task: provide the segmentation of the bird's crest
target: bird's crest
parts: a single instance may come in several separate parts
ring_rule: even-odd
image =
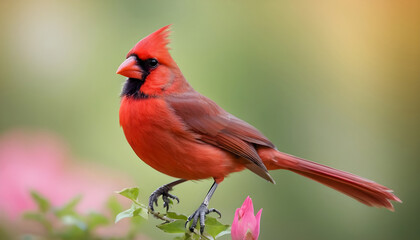
[[[167,25],[147,36],[138,42],[130,51],[127,55],[128,58],[131,55],[136,54],[139,58],[144,60],[150,58],[157,58],[161,62],[168,62],[172,59],[169,53],[169,49],[167,45],[168,45],[170,41],[168,37],[169,37],[170,31],[169,29],[171,25]]]

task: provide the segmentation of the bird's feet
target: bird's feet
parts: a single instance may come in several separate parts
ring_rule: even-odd
[[[186,223],[185,224],[185,228],[192,219],[192,223],[189,229],[192,233],[193,232],[197,225],[199,219],[200,223],[200,233],[203,234],[205,226],[205,221],[206,215],[212,212],[214,212],[218,214],[220,219],[221,215],[221,213],[217,210],[213,208],[209,209],[205,203],[202,203],[198,209],[190,216],[188,218]]]
[[[172,190],[172,187],[165,185],[160,187],[151,194],[149,198],[149,208],[153,213],[154,211],[154,203],[157,207],[158,205],[158,199],[161,195],[164,203],[163,206],[166,210],[167,212],[169,209],[170,199],[178,200],[177,201],[179,204],[179,198],[176,196],[169,193],[170,190]]]

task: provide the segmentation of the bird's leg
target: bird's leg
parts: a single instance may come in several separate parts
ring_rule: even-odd
[[[200,206],[192,215],[188,217],[185,227],[187,227],[188,223],[192,220],[192,223],[189,229],[192,233],[197,225],[199,219],[200,222],[200,233],[203,234],[205,226],[205,221],[206,215],[212,212],[216,212],[221,218],[221,213],[217,210],[213,208],[209,209],[208,208],[209,202],[218,185],[216,182],[214,182],[206,196],[203,202]]]
[[[169,193],[175,185],[177,185],[186,181],[185,179],[179,179],[179,180],[166,184],[162,186],[157,189],[150,195],[149,200],[149,208],[153,213],[154,211],[154,205],[155,203],[157,207],[158,205],[158,200],[159,196],[162,196],[162,199],[164,203],[163,206],[167,211],[169,210],[169,206],[170,200],[169,198],[174,199],[179,203],[179,198],[176,196]]]

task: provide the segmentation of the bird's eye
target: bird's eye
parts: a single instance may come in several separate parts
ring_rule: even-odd
[[[152,58],[151,58],[147,60],[147,63],[149,67],[153,68],[157,67],[158,63],[158,61],[156,59]]]

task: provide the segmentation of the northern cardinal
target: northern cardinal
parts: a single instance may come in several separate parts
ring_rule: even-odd
[[[394,210],[390,200],[402,202],[389,188],[358,176],[278,151],[274,144],[253,126],[227,112],[212,101],[194,90],[186,80],[168,50],[169,26],[165,26],[141,40],[129,51],[124,62],[118,68],[117,73],[128,78],[122,90],[119,117],[126,139],[139,158],[158,171],[180,180],[164,185],[153,192],[149,199],[149,207],[152,212],[159,197],[162,196],[164,207],[169,208],[169,198],[180,200],[169,192],[174,185],[190,180],[213,178],[214,182],[200,207],[188,218],[187,223],[192,220],[190,229],[192,232],[200,220],[200,231],[203,233],[205,216],[212,211],[221,214],[215,209],[208,209],[209,201],[217,187],[230,173],[241,171],[246,168],[270,182],[275,183],[267,170],[286,169],[321,183],[345,194],[369,206],[383,207]]]

